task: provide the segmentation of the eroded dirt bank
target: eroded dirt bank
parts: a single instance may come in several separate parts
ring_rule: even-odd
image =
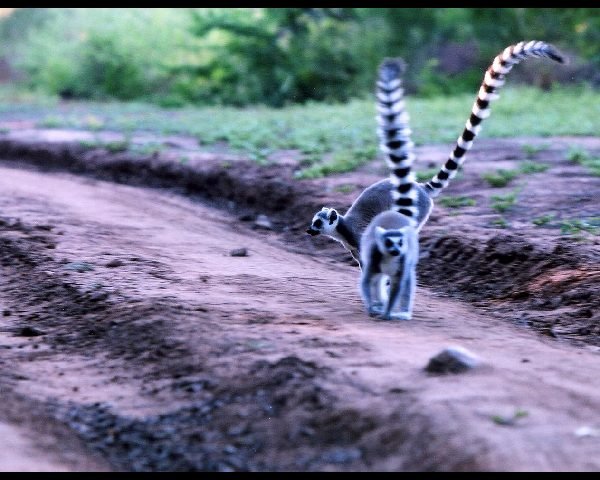
[[[412,322],[383,322],[367,318],[357,295],[357,268],[339,262],[340,246],[327,247],[333,256],[310,256],[293,252],[310,244],[304,239],[288,246],[284,242],[303,221],[282,233],[258,229],[223,210],[214,210],[168,192],[116,184],[59,173],[16,169],[13,162],[0,167],[0,223],[1,387],[12,405],[35,404],[40,417],[67,430],[51,432],[51,438],[71,437],[79,464],[60,455],[63,447],[30,435],[28,446],[47,453],[49,469],[190,470],[599,470],[600,437],[595,436],[600,408],[600,357],[594,345],[575,346],[538,335],[507,320],[504,307],[475,307],[420,284]],[[459,344],[480,355],[485,365],[464,375],[434,376],[422,371],[429,358],[444,347]],[[3,418],[8,428],[37,431],[13,415]],[[443,217],[432,218],[432,230],[447,228]],[[248,256],[231,256],[232,249],[247,248]]]

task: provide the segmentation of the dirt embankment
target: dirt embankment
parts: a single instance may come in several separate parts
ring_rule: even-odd
[[[218,157],[167,166],[169,156],[147,159],[84,149],[61,142],[25,147],[25,140],[4,140],[0,149],[6,156],[0,174],[0,304],[2,313],[0,387],[9,393],[2,419],[15,445],[15,464],[26,470],[28,452],[40,452],[39,464],[50,470],[455,470],[598,470],[600,392],[597,317],[597,242],[575,242],[548,228],[548,237],[524,223],[529,211],[522,204],[510,219],[522,229],[500,231],[484,226],[494,214],[484,200],[489,193],[467,174],[460,188],[482,201],[457,215],[439,205],[423,233],[423,254],[414,320],[407,322],[383,322],[366,317],[357,294],[357,271],[339,245],[300,234],[316,209],[325,204],[341,207],[381,171],[375,169],[321,181],[291,181],[293,166],[277,165],[265,170],[231,158],[224,169]],[[447,345],[462,345],[479,355],[483,365],[463,375],[431,375],[423,370],[429,358]],[[36,435],[40,427],[22,416],[25,405],[48,425],[47,437]],[[553,169],[568,168],[557,155],[542,158],[552,165],[545,180],[558,182]],[[527,198],[537,208],[544,189],[535,187]],[[254,223],[257,214],[268,214],[272,229]],[[211,209],[185,197],[202,197],[222,209]],[[582,199],[578,208],[593,210],[595,199]],[[89,178],[56,172],[67,167]],[[100,178],[139,186],[105,183]],[[233,187],[228,199],[216,199]],[[242,248],[247,256],[231,256]],[[577,330],[586,321],[590,331]],[[578,343],[558,341],[567,336]]]

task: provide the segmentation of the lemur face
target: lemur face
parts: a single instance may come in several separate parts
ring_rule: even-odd
[[[323,206],[322,210],[316,213],[313,218],[310,226],[305,232],[313,236],[321,234],[332,234],[336,229],[339,219],[339,215],[335,209],[330,209]]]
[[[376,240],[379,250],[383,253],[393,256],[398,256],[405,255],[407,250],[407,243],[405,239],[404,229],[399,229],[387,230],[378,226],[376,229]]]

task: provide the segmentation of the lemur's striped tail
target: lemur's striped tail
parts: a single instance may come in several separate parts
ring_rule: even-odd
[[[490,103],[500,97],[496,92],[505,84],[505,75],[511,71],[512,67],[528,57],[547,57],[559,63],[565,63],[565,58],[551,45],[541,41],[533,41],[527,42],[523,41],[513,45],[509,46],[496,56],[492,64],[488,67],[469,118],[464,129],[448,159],[439,171],[425,186],[431,197],[436,197],[456,174],[459,166],[463,163],[467,152],[471,148],[474,139],[481,129],[481,122],[490,115]]]
[[[414,220],[417,212],[415,201],[417,193],[414,187],[415,177],[411,167],[415,157],[414,152],[414,145],[410,138],[412,132],[409,126],[409,116],[404,108],[403,91],[401,77],[406,65],[401,59],[385,59],[379,67],[378,78],[376,85],[378,134],[381,150],[386,156],[386,161],[391,170],[390,178],[396,189],[392,190],[393,202],[392,209],[401,213]]]

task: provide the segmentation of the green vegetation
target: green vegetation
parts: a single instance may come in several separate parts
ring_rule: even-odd
[[[98,139],[90,140],[85,140],[79,141],[79,145],[83,147],[88,149],[103,148],[113,153],[122,152],[130,149],[133,150],[130,140],[127,136],[124,140],[103,141]]]
[[[596,176],[600,176],[600,157],[592,157],[584,148],[577,146],[571,146],[568,150],[567,155],[567,159],[574,162],[579,164],[585,167],[589,170],[592,175]]]
[[[579,146],[570,146],[567,152],[567,160],[574,162],[579,163],[589,160],[590,156],[588,152],[583,148]]]
[[[482,174],[482,178],[487,181],[490,186],[498,188],[506,186],[509,182],[519,175],[519,170],[513,170],[499,169],[494,173],[488,173]]]
[[[443,197],[435,202],[439,204],[448,208],[460,208],[470,206],[476,206],[476,201],[470,197],[464,196],[446,196],[448,197]]]
[[[491,417],[493,422],[499,425],[507,426],[511,426],[515,424],[518,419],[526,417],[530,414],[526,410],[518,409],[510,416],[496,415]]]
[[[505,169],[499,169],[495,172],[482,174],[482,178],[488,182],[490,186],[498,188],[504,187],[520,174],[530,174],[543,172],[547,170],[550,166],[541,163],[530,161],[525,161],[520,164],[519,168],[507,170]]]
[[[527,159],[531,158],[537,153],[548,149],[550,147],[547,145],[538,145],[524,144],[521,148],[525,154]]]
[[[491,207],[498,212],[502,213],[512,208],[516,203],[518,192],[516,191],[507,194],[501,195],[492,195],[491,198],[492,202]]]
[[[345,193],[349,193],[353,191],[356,187],[356,185],[350,184],[343,184],[335,187],[334,189],[336,192]]]
[[[590,234],[595,236],[600,235],[600,217],[577,218],[557,219],[555,214],[551,213],[546,215],[541,216],[532,220],[532,223],[539,227],[544,226],[551,228],[560,228],[561,234],[571,236],[577,239],[584,239],[585,234]]]
[[[490,225],[496,228],[500,228],[504,229],[509,227],[509,224],[507,220],[503,217],[499,217],[490,221]]]
[[[519,171],[524,174],[531,174],[545,172],[549,167],[548,165],[537,162],[531,161],[523,161],[519,167]]]
[[[555,44],[593,69],[600,67],[600,18],[593,8],[281,8],[79,8],[31,8],[3,9],[0,19],[0,54],[9,60],[30,92],[41,91],[66,98],[137,100],[149,101],[170,107],[188,104],[242,106],[256,104],[279,106],[310,101],[344,102],[372,93],[373,74],[382,57],[403,56],[409,67],[405,76],[406,90],[423,98],[465,92],[474,95],[487,65],[501,49],[521,38],[540,38]],[[535,83],[552,87],[558,81],[553,67],[541,61]],[[580,83],[592,75],[572,72]]]
[[[128,146],[129,150],[142,155],[154,155],[160,153],[163,149],[163,145],[159,143],[148,143],[140,145],[134,144]]]
[[[119,141],[114,141],[106,142],[102,144],[102,147],[107,149],[109,151],[115,153],[125,151],[130,147],[130,142],[127,140],[117,140]]]
[[[439,168],[436,167],[428,169],[419,171],[415,171],[415,177],[417,181],[418,182],[423,183],[429,181],[434,175],[438,173],[439,169]],[[440,161],[440,165],[441,167],[441,163]]]
[[[534,219],[533,218],[532,223],[537,226],[542,226],[546,225],[550,222],[555,219],[556,215],[552,213],[550,214],[543,215]]]
[[[279,149],[297,149],[303,153],[302,166],[307,170],[298,174],[305,178],[350,170],[376,158],[378,154],[374,102],[372,98],[351,101],[343,105],[336,104],[310,103],[279,109],[264,107],[235,108],[231,107],[216,107],[164,109],[150,104],[129,102],[66,102],[57,109],[57,102],[42,96],[16,96],[13,89],[0,89],[0,116],[6,120],[25,120],[43,118],[39,126],[49,128],[66,128],[120,131],[132,134],[137,131],[150,132],[160,135],[178,134],[194,136],[204,148],[224,142],[233,150],[263,161],[270,152]],[[590,89],[557,89],[544,93],[545,101],[537,101],[540,92],[532,88],[507,88],[497,107],[504,106],[505,111],[492,116],[483,127],[481,138],[521,135],[528,136],[547,135],[596,135],[600,128],[597,117],[589,118],[589,105],[600,105],[600,94]],[[461,130],[473,100],[473,95],[462,94],[443,98],[407,98],[407,109],[411,115],[411,125],[415,144],[447,144],[449,153]],[[417,172],[419,181],[428,181],[438,168]],[[524,169],[531,170],[532,163],[524,163]],[[545,130],[539,130],[540,124],[545,122]],[[440,157],[439,166],[446,159]],[[580,120],[587,117],[590,123]]]
[[[560,224],[561,233],[564,235],[571,235],[580,236],[583,231],[595,235],[600,235],[600,217],[591,217],[586,219],[571,219],[563,220]]]

